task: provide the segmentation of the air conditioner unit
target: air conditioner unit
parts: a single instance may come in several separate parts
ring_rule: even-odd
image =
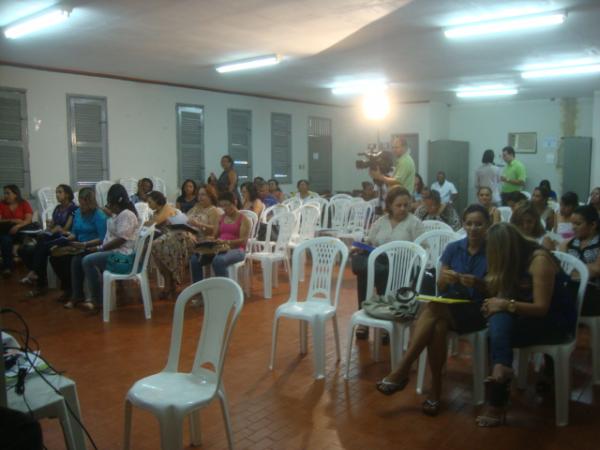
[[[520,153],[537,153],[537,132],[516,132],[514,133],[508,133],[508,145],[514,148],[515,152]]]

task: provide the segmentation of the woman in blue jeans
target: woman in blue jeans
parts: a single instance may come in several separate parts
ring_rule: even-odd
[[[490,227],[487,240],[487,254],[488,272],[486,278],[488,292],[491,296],[483,301],[482,312],[488,321],[492,367],[492,375],[486,380],[488,387],[488,405],[485,412],[475,420],[480,427],[497,426],[505,422],[506,409],[509,398],[512,376],[513,348],[535,345],[558,344],[570,338],[575,331],[576,317],[576,300],[568,286],[569,278],[562,270],[559,263],[552,254],[533,241],[526,238],[512,224],[500,223]]]

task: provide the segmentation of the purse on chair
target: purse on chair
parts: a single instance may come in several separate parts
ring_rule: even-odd
[[[132,253],[127,255],[116,252],[112,252],[108,257],[106,265],[106,270],[112,273],[117,274],[125,275],[130,273],[133,267],[135,256],[136,255]]]
[[[417,292],[411,287],[404,287],[399,289],[395,294],[383,295],[374,294],[362,303],[362,307],[368,315],[378,319],[394,321],[409,321],[415,319],[420,305],[417,299]]]

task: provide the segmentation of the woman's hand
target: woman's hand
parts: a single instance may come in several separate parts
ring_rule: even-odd
[[[13,226],[12,226],[9,231],[10,234],[13,235],[14,235],[19,231],[20,227],[18,224]]]
[[[460,274],[459,276],[458,274],[460,284],[464,286],[469,288],[473,288],[477,287],[478,281],[479,281],[477,277],[473,275],[469,274]]]
[[[458,273],[454,271],[449,269],[446,269],[441,272],[440,276],[441,280],[442,281],[446,284],[454,284],[458,282],[459,282],[459,275]]]
[[[86,248],[85,243],[76,241],[70,243],[71,246],[78,249],[84,249]]]
[[[509,301],[506,299],[496,297],[492,297],[484,300],[483,305],[481,311],[484,317],[488,317],[498,312],[506,311]]]

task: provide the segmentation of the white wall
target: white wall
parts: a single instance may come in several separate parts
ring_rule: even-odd
[[[594,95],[592,121],[592,129],[593,145],[591,177],[590,190],[600,185],[600,91],[596,91]]]

